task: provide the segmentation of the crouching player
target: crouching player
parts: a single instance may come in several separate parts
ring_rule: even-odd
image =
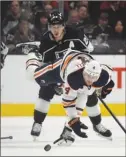
[[[55,61],[55,63],[45,64],[40,67],[35,69],[34,76],[35,79],[37,83],[41,86],[45,85],[45,86],[51,83],[63,83],[64,87],[63,98],[62,97],[64,109],[66,110],[67,116],[67,120],[65,124],[65,126],[62,133],[60,137],[62,137],[62,141],[60,141],[60,144],[64,143],[74,142],[74,138],[71,132],[74,131],[75,134],[83,138],[87,138],[87,137],[86,133],[81,131],[82,128],[80,118],[81,117],[77,116],[82,114],[84,108],[86,107],[88,115],[93,125],[93,130],[102,136],[107,138],[111,138],[112,134],[110,130],[106,129],[101,123],[101,116],[100,109],[98,103],[98,99],[96,93],[96,89],[100,89],[98,90],[101,91],[101,97],[104,98],[111,92],[113,87],[114,87],[114,83],[111,77],[112,77],[112,69],[106,65],[103,65],[94,60],[93,57],[86,53],[75,50],[68,49],[68,50],[64,57],[61,58]]]
[[[78,57],[78,60],[76,57],[67,64],[68,56],[63,60],[63,63],[61,67],[61,76],[65,83],[64,84],[63,101],[63,105],[66,111],[67,115],[67,120],[63,131],[61,135],[62,139],[59,144],[69,144],[73,142],[74,142],[74,138],[71,133],[73,129],[75,134],[83,138],[87,137],[86,133],[81,131],[81,125],[80,118],[81,117],[77,116],[82,114],[84,108],[86,107],[87,112],[90,119],[93,125],[93,130],[99,135],[108,139],[112,139],[112,135],[111,131],[102,125],[101,121],[102,121],[101,115],[100,108],[98,101],[97,95],[99,95],[104,99],[107,95],[111,93],[113,86],[114,88],[114,83],[112,79],[112,70],[109,66],[101,64],[96,61],[92,59],[88,59],[82,55],[82,56]],[[70,59],[70,54],[69,57]]]

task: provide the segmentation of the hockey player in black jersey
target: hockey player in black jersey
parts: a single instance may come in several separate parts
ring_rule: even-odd
[[[33,49],[29,52],[28,56],[27,65],[27,71],[30,75],[29,74],[30,78],[33,74],[35,69],[45,63],[52,63],[57,59],[64,55],[66,51],[69,47],[74,47],[78,50],[87,50],[89,53],[93,51],[93,47],[91,43],[85,35],[76,30],[74,30],[66,26],[65,27],[65,23],[63,15],[57,11],[53,11],[49,16],[48,21],[48,27],[49,31],[48,31],[43,35],[39,49]],[[34,111],[34,123],[31,131],[31,135],[35,136],[39,136],[41,130],[42,124],[44,121],[48,112],[49,107],[51,99],[53,98],[55,94],[60,95],[61,93],[61,89],[56,83],[52,83],[52,84],[45,86],[41,86],[39,92],[39,97],[36,104]],[[83,125],[83,127],[87,128],[87,127]]]

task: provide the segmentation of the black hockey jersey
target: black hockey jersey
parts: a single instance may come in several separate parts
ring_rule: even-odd
[[[61,57],[66,53],[66,51],[69,47],[73,47],[78,50],[83,51],[83,50],[87,50],[89,53],[93,51],[93,46],[89,40],[84,34],[77,30],[73,29],[69,27],[66,27],[65,29],[65,33],[62,40],[57,42],[57,41],[54,40],[50,31],[46,32],[43,36],[41,42],[39,52],[42,56],[43,58],[43,62],[52,62]]]

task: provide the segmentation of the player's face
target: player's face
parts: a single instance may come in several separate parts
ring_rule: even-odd
[[[92,76],[88,74],[85,72],[83,73],[84,79],[85,81],[88,86],[92,85],[92,84],[98,80],[99,76]]]
[[[56,40],[58,40],[59,38],[59,41],[62,37],[64,30],[64,26],[62,25],[50,25],[49,28],[53,35]]]

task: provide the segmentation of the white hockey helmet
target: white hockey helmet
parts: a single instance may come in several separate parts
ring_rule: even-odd
[[[97,81],[100,76],[102,68],[101,69],[100,63],[96,62],[98,61],[92,60],[91,61],[86,63],[85,66],[83,73],[85,77],[86,74],[87,76],[87,81],[88,79],[91,80],[93,82]]]

